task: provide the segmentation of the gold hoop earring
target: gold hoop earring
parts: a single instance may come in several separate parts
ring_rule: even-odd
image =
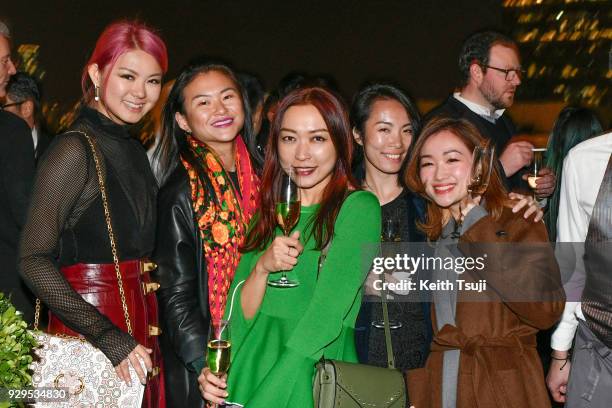
[[[94,99],[96,102],[100,101],[99,88],[100,90],[99,86],[95,85],[94,88]]]

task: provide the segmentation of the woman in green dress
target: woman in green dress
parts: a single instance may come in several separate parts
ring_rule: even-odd
[[[336,96],[321,87],[296,89],[281,101],[272,124],[262,182],[261,208],[248,235],[243,255],[230,291],[232,302],[225,315],[231,321],[232,361],[228,379],[214,377],[206,367],[199,378],[202,396],[211,402],[250,407],[313,407],[312,386],[315,364],[322,357],[352,362],[357,362],[354,338],[354,326],[361,302],[362,285],[379,241],[381,220],[378,200],[373,194],[363,191],[351,192],[355,185],[350,172],[352,141],[346,108]],[[301,216],[291,235],[285,237],[277,226],[275,210],[283,169],[293,168],[301,199]],[[299,282],[298,287],[286,288],[271,287],[267,283],[281,271],[288,271],[289,278]],[[324,264],[318,272],[319,256],[325,247],[327,252]]]

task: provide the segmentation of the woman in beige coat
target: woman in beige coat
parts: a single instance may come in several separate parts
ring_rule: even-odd
[[[411,402],[417,408],[531,407],[536,408],[550,406],[541,365],[536,349],[536,333],[553,325],[562,316],[564,297],[557,266],[543,222],[533,223],[511,209],[497,167],[493,166],[488,187],[482,195],[468,194],[474,147],[486,145],[486,141],[469,122],[459,119],[438,118],[432,121],[425,127],[414,148],[414,154],[406,170],[406,182],[410,188],[428,199],[427,220],[421,227],[431,241],[436,241],[436,257],[453,260],[456,266],[470,258],[476,261],[470,268],[438,269],[433,272],[432,281],[451,281],[454,287],[433,292],[434,305],[432,309],[434,337],[426,367],[408,372],[408,386]],[[466,290],[466,282],[480,285],[482,292]]]

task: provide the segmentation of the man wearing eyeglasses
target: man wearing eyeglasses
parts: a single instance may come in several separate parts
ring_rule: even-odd
[[[533,145],[526,141],[512,141],[511,138],[518,132],[505,110],[513,104],[516,91],[520,85],[523,75],[519,58],[518,47],[512,39],[500,33],[486,30],[470,36],[463,44],[459,58],[459,67],[461,78],[460,89],[452,95],[442,104],[428,113],[426,120],[438,115],[464,118],[475,124],[482,134],[494,143],[507,179],[507,186],[512,190],[529,190],[520,171],[533,161]],[[537,182],[536,195],[541,198],[548,197],[553,193],[555,185],[555,177],[548,168],[540,170]]]
[[[33,296],[23,284],[17,270],[17,257],[20,234],[25,221],[28,208],[29,198],[33,182],[35,169],[34,148],[30,130],[25,121],[12,113],[0,109],[0,290],[10,296],[13,303],[23,314],[24,319],[31,322],[33,315]],[[16,70],[11,58],[10,41],[10,33],[6,25],[0,21],[0,101],[0,105],[4,105],[7,84],[10,78],[15,74]]]

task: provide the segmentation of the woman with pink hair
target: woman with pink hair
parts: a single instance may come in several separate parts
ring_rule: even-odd
[[[160,36],[140,22],[120,21],[109,25],[100,36],[82,74],[83,106],[77,118],[68,131],[56,138],[40,162],[27,222],[22,237],[20,260],[21,273],[33,291],[49,309],[49,333],[83,337],[105,354],[115,368],[118,378],[129,383],[136,380],[146,385],[143,407],[165,407],[158,342],[157,303],[153,292],[157,285],[149,281],[148,271],[153,265],[145,261],[153,250],[156,215],[157,185],[143,148],[129,133],[129,126],[138,123],[158,100],[163,76],[168,64],[166,47]],[[134,368],[138,378],[130,378],[129,365]]]

